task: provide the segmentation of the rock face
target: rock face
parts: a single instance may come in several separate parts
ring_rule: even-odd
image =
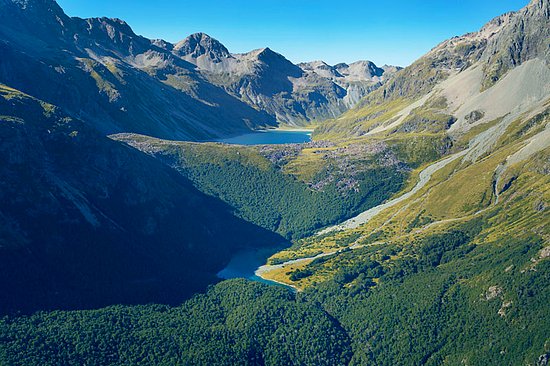
[[[0,214],[0,312],[52,309],[90,308],[120,303],[144,303],[153,302],[176,303],[216,281],[215,275],[229,260],[232,253],[246,246],[260,247],[266,243],[282,243],[283,239],[233,216],[227,205],[196,190],[190,182],[158,161],[123,144],[106,138],[82,122],[68,117],[58,108],[0,85]]]
[[[321,125],[317,131],[319,137],[326,133],[363,135],[379,133],[425,131],[427,125],[441,125],[440,132],[448,131],[453,139],[475,127],[504,117],[504,121],[499,129],[501,133],[518,114],[543,106],[550,92],[550,6],[548,0],[533,0],[523,9],[496,17],[478,31],[455,37],[441,43],[411,65],[399,71],[382,86],[362,99],[354,109],[335,120]],[[419,120],[423,123],[410,126],[411,121]]]

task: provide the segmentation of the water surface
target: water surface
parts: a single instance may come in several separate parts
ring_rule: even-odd
[[[300,130],[291,130],[287,131],[283,130],[268,130],[264,131],[259,131],[228,138],[220,139],[216,141],[229,144],[251,145],[274,144],[282,144],[303,143],[310,142],[311,140],[312,131]]]
[[[244,278],[254,281],[267,284],[288,287],[272,281],[266,280],[256,275],[255,272],[259,267],[265,264],[270,256],[283,249],[285,247],[279,247],[273,248],[264,248],[258,249],[256,248],[244,249],[234,254],[227,266],[217,274],[218,277],[223,279]]]

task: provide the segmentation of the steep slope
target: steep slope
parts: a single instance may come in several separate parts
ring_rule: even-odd
[[[251,225],[233,216],[230,207],[197,191],[189,181],[159,162],[127,146],[102,136],[82,122],[66,116],[60,109],[7,87],[0,86],[0,177],[0,289],[0,311],[26,311],[55,308],[91,308],[115,303],[178,302],[216,281],[215,274],[224,266],[235,251],[251,245],[258,247],[285,242],[282,238]]]
[[[279,122],[296,125],[337,117],[353,106],[367,93],[379,87],[397,68],[379,68],[368,61],[348,65],[341,64],[334,67],[336,75],[328,77],[308,63],[303,69],[268,48],[257,50],[244,54],[232,54],[218,41],[202,33],[195,34],[174,45],[162,40],[150,40],[135,34],[128,24],[119,19],[99,18],[84,19],[68,17],[54,0],[3,0],[0,4],[0,82],[63,108],[72,115],[89,123],[103,133],[133,132],[157,137],[184,140],[203,140],[245,132],[254,129],[276,126]]]
[[[530,175],[520,167],[528,161],[540,176],[541,182],[545,182],[546,162],[550,140],[548,136],[548,120],[550,101],[550,70],[548,57],[550,14],[548,1],[533,1],[517,13],[506,14],[490,22],[480,31],[444,42],[414,64],[400,72],[381,89],[372,93],[361,103],[366,104],[317,129],[315,136],[349,141],[343,137],[351,134],[355,142],[366,144],[376,141],[407,141],[411,152],[435,141],[446,140],[448,144],[436,154],[425,155],[406,190],[391,200],[336,227],[329,228],[321,233],[328,234],[344,230],[377,230],[375,224],[382,228],[400,218],[405,221],[393,228],[388,239],[404,235],[419,223],[429,223],[428,227],[470,219],[487,211],[498,210],[507,203],[500,193],[517,187],[523,195],[530,195],[534,186],[515,187],[516,182],[521,174]],[[518,50],[514,67],[489,86],[485,85],[494,54]],[[524,217],[523,222],[537,227],[548,218],[543,216],[537,219]],[[324,239],[311,238],[311,243],[321,243]],[[312,252],[320,251],[313,244]],[[514,224],[503,219],[510,227]],[[520,38],[526,41],[518,44]]]
[[[88,19],[68,18],[54,0],[30,0],[26,1],[4,0],[0,3],[0,81],[41,99],[61,107],[104,133],[133,132],[168,138],[197,140],[245,132],[251,129],[275,125],[275,118],[250,107],[209,82],[194,70],[194,66],[175,56],[164,48],[165,44],[159,41],[152,41],[136,35],[126,23],[118,19],[96,18]]]
[[[463,133],[481,124],[503,116],[519,105],[530,107],[542,102],[548,94],[548,82],[550,23],[548,12],[548,0],[533,1],[519,12],[505,14],[494,19],[479,31],[445,41],[410,66],[396,73],[395,77],[378,90],[370,94],[354,109],[320,127],[317,132],[317,138],[376,135],[404,132],[422,132],[429,131],[446,132],[456,121]],[[491,94],[489,101],[477,109],[479,99]],[[498,98],[506,94],[513,96],[503,103],[498,103]],[[529,75],[533,78],[529,81],[523,77]],[[523,69],[515,70],[530,61]],[[508,83],[503,80],[510,73]]]
[[[283,56],[267,48],[256,50],[242,54],[232,54],[218,41],[202,33],[196,33],[173,46],[173,53],[191,63],[214,84],[219,85],[229,92],[250,105],[265,111],[274,116],[283,123],[293,125],[302,125],[314,121],[320,121],[338,116],[353,106],[364,96],[377,88],[399,68],[393,67],[379,68],[370,61],[360,61],[350,65],[342,64],[331,66],[319,61],[294,65]]]

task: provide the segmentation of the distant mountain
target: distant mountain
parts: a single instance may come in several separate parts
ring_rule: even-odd
[[[193,35],[174,45],[161,40],[150,40],[135,34],[128,24],[119,19],[99,18],[84,19],[67,17],[54,0],[1,0],[0,5],[0,82],[65,109],[68,113],[89,123],[103,133],[133,132],[163,138],[187,140],[201,140],[241,133],[254,129],[277,126],[278,121],[294,124],[337,116],[355,104],[366,92],[379,86],[382,79],[357,78],[350,84],[343,78],[334,81],[305,71],[269,49],[258,50],[242,55],[233,55],[219,42],[202,33]]]
[[[189,181],[157,160],[101,135],[81,121],[69,117],[58,108],[0,84],[0,245],[0,312],[45,309],[90,308],[118,303],[143,303],[152,302],[177,303],[217,281],[216,276],[236,250],[251,246],[258,247],[283,243],[284,239],[233,216],[229,206],[196,190]]]
[[[213,83],[222,87],[230,93],[254,107],[268,112],[282,122],[292,125],[299,125],[314,121],[320,121],[338,116],[353,106],[364,96],[378,87],[399,68],[395,67],[380,68],[370,61],[360,61],[350,65],[342,64],[331,66],[321,61],[317,61],[295,65],[281,55],[268,48],[259,49],[243,54],[232,54],[218,41],[203,33],[197,33],[176,44],[173,48],[173,52],[187,61],[197,66],[198,70]]]

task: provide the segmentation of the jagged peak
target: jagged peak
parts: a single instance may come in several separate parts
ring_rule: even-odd
[[[219,41],[205,33],[200,32],[192,34],[183,40],[177,43],[174,47],[174,52],[181,56],[189,56],[196,58],[203,55],[207,55],[211,59],[216,62],[220,62],[224,58],[230,58],[231,55],[227,48]]]
[[[349,64],[345,63],[341,62],[343,63],[339,63],[335,65],[334,64],[334,68],[339,69],[348,68],[349,66]]]
[[[282,61],[290,63],[292,63],[281,54],[274,51],[268,47],[266,47],[250,52],[256,55],[254,56],[259,60],[268,63],[271,61],[276,60]]]
[[[7,6],[15,6],[16,8],[21,10],[24,14],[37,17],[42,17],[47,18],[52,16],[56,17],[60,19],[68,19],[61,7],[53,0],[0,0],[0,5]]]
[[[136,36],[136,35],[128,23],[123,20],[116,18],[99,17],[97,18],[88,18],[84,20],[92,27],[96,23],[101,25],[112,29],[124,34],[131,36]]]
[[[327,69],[325,70],[336,68],[332,66],[321,60],[316,60],[314,61],[306,62],[298,64],[299,67],[310,69]]]

